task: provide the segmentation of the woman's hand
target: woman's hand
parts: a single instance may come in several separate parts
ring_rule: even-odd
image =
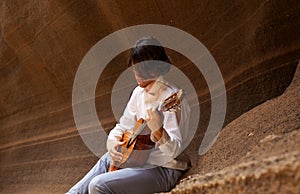
[[[126,142],[117,141],[119,140],[108,139],[107,142],[107,149],[113,161],[117,162],[121,162],[123,157],[123,154],[118,151],[118,148],[124,144]]]
[[[154,139],[150,138],[152,139],[152,141],[156,142],[160,140],[163,134],[164,129],[163,128],[163,114],[155,109],[149,109],[147,110],[148,116],[146,119],[147,124],[148,128],[152,131],[152,137],[154,137]]]
[[[152,109],[148,109],[147,112],[148,113],[148,117],[146,119],[147,124],[151,131],[154,132],[162,128],[163,122],[163,114],[155,109],[154,110]]]

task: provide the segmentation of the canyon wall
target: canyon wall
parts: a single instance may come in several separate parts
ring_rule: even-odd
[[[160,24],[172,26],[190,33],[205,45],[216,61],[224,79],[227,97],[227,108],[224,126],[242,114],[258,105],[283,93],[293,77],[300,55],[300,3],[295,0],[248,1],[236,0],[228,2],[220,0],[214,1],[157,1],[153,0],[139,1],[55,0],[51,1],[28,0],[30,1],[4,0],[0,2],[0,124],[0,193],[61,193],[66,191],[87,172],[98,159],[84,144],[75,126],[72,110],[72,90],[75,74],[84,56],[99,40],[116,31],[130,26],[142,24]],[[198,159],[198,150],[210,117],[210,93],[204,78],[191,61],[173,50],[168,51],[176,66],[186,75],[193,84],[200,104],[201,116],[196,135],[186,151],[191,157],[194,165]],[[120,75],[126,68],[128,52],[124,52],[114,58],[106,67],[99,79],[95,95],[98,116],[107,133],[116,123],[109,103],[113,86]]]

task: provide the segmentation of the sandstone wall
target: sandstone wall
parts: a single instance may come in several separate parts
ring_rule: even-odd
[[[217,61],[225,81],[228,99],[228,106],[225,124],[257,105],[282,93],[292,79],[296,66],[296,62],[300,57],[300,39],[299,35],[300,17],[300,4],[297,0],[283,1],[278,0],[264,1],[248,1],[236,0],[228,2],[220,0],[214,1],[122,1],[70,0],[66,1],[58,0],[48,1],[31,0],[27,1],[11,0],[2,0],[0,4],[0,117],[0,193],[62,193],[78,180],[93,164],[97,159],[86,147],[82,141],[75,126],[72,113],[72,87],[76,71],[82,59],[90,48],[98,41],[114,31],[137,24],[154,23],[170,25],[186,31],[200,40],[208,49]],[[197,134],[188,151],[195,162],[197,159],[197,151],[206,128],[210,113],[210,98],[206,82],[190,61],[174,52],[169,52],[176,66],[182,70],[194,84],[201,106],[201,117]],[[125,68],[126,52],[114,59],[101,75],[96,93],[96,101],[99,118],[105,122],[105,127],[108,131],[116,122],[111,112],[109,103],[102,103],[110,100],[110,93],[114,82]]]

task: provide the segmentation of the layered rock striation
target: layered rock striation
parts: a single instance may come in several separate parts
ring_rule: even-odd
[[[227,111],[224,126],[256,106],[283,93],[292,80],[300,55],[300,45],[299,28],[300,24],[299,5],[297,0],[284,1],[277,0],[265,1],[247,1],[235,0],[230,2],[218,1],[173,1],[169,2],[149,1],[101,1],[91,0],[81,1],[77,0],[63,1],[59,0],[47,1],[29,0],[31,1],[3,0],[0,5],[0,193],[61,193],[66,191],[88,171],[98,158],[86,147],[77,130],[72,111],[72,89],[76,72],[84,56],[98,41],[117,30],[134,25],[154,23],[173,26],[189,33],[202,42],[216,60],[224,79],[227,95]],[[194,166],[190,173],[198,173],[204,169],[200,168],[201,159],[197,153],[210,117],[210,93],[205,80],[193,63],[179,53],[168,49],[175,66],[183,72],[193,84],[198,96],[193,97],[199,99],[201,114],[197,132],[186,152],[191,156]],[[107,133],[117,122],[111,110],[111,95],[114,84],[118,78],[127,68],[127,51],[114,58],[107,66],[99,78],[94,99],[96,103],[98,117]],[[230,158],[231,152],[219,153],[222,157]],[[246,148],[241,154],[237,151],[236,155],[244,156]],[[204,170],[209,171],[212,169],[208,166]],[[233,136],[229,141],[236,142]],[[130,86],[124,86],[124,91]],[[221,169],[222,165],[216,168]]]

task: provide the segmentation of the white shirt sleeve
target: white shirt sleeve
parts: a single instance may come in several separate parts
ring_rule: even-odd
[[[187,131],[187,115],[185,114],[189,114],[189,106],[184,98],[181,101],[181,109],[176,112],[171,112],[167,111],[163,112],[164,117],[163,126],[164,130],[162,136],[159,140],[155,139],[154,135],[151,135],[151,140],[156,143],[156,148],[158,148],[166,155],[172,158],[176,158],[183,150],[185,148],[184,143],[185,139],[184,141],[185,134]],[[174,90],[169,89],[171,88],[166,88],[162,94],[162,99],[165,99],[174,93]]]
[[[165,154],[173,158],[176,158],[183,150],[185,148],[184,144],[184,140],[182,132],[185,133],[186,129],[186,121],[184,120],[188,118],[184,117],[180,116],[180,120],[178,120],[178,115],[175,114],[181,114],[183,110],[184,111],[189,111],[187,105],[185,101],[182,102],[181,110],[178,110],[178,112],[164,112],[164,122],[163,127],[165,130],[160,140],[156,141],[156,147],[157,147]]]

